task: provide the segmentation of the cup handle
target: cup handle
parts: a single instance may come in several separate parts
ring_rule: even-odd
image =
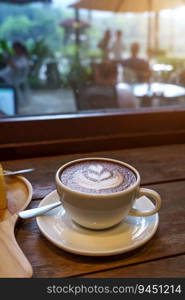
[[[142,196],[146,196],[154,200],[155,202],[155,206],[152,210],[144,212],[143,210],[143,212],[137,209],[132,208],[129,213],[129,215],[134,216],[141,216],[143,217],[150,216],[158,212],[161,206],[161,198],[159,194],[155,191],[148,189],[144,188],[140,188],[139,191],[139,196],[138,198]]]

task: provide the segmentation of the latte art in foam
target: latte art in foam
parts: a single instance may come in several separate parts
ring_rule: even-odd
[[[78,191],[88,193],[96,193],[100,194],[107,193],[113,193],[121,191],[127,188],[131,185],[136,181],[136,177],[134,173],[129,169],[119,164],[107,161],[86,160],[79,163],[75,163],[64,169],[61,175],[61,180],[63,184],[72,189]]]
[[[82,170],[77,171],[74,175],[74,179],[79,186],[89,189],[101,190],[106,189],[114,188],[120,185],[123,181],[123,175],[116,170],[111,172],[105,169],[100,165],[93,165],[86,169],[88,170],[84,173],[80,171]]]

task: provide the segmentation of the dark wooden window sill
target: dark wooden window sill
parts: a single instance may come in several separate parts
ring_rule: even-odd
[[[0,154],[1,160],[7,159],[11,159],[49,155],[86,152],[149,146],[179,143],[185,143],[185,110],[182,108],[165,108],[156,110],[145,109],[135,111],[104,113],[105,112],[87,114],[59,115],[14,118],[4,119],[0,119]]]

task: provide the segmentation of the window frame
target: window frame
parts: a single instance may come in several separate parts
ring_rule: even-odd
[[[166,107],[157,109],[145,108],[136,110],[112,112],[87,113],[58,115],[36,116],[24,117],[6,118],[0,119],[0,154],[1,160],[53,155],[89,152],[109,150],[125,148],[134,148],[159,145],[181,143],[185,143],[185,109],[182,107]]]

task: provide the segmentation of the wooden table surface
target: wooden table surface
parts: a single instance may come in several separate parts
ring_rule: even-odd
[[[162,198],[162,207],[159,214],[160,218],[159,226],[157,231],[153,238],[143,246],[131,252],[120,255],[104,257],[90,257],[71,254],[60,249],[53,245],[41,234],[35,220],[36,219],[22,220],[17,224],[16,233],[16,237],[19,244],[25,254],[31,263],[34,271],[33,277],[102,277],[140,277],[185,277],[185,144],[183,145],[173,145],[110,151],[83,154],[43,157],[2,162],[5,169],[17,169],[35,167],[36,171],[25,176],[33,184],[33,199],[29,207],[36,207],[42,198],[55,189],[55,183],[54,178],[56,170],[64,163],[77,158],[93,156],[106,157],[113,158],[124,161],[136,167],[142,176],[141,185],[154,189],[160,193]]]

